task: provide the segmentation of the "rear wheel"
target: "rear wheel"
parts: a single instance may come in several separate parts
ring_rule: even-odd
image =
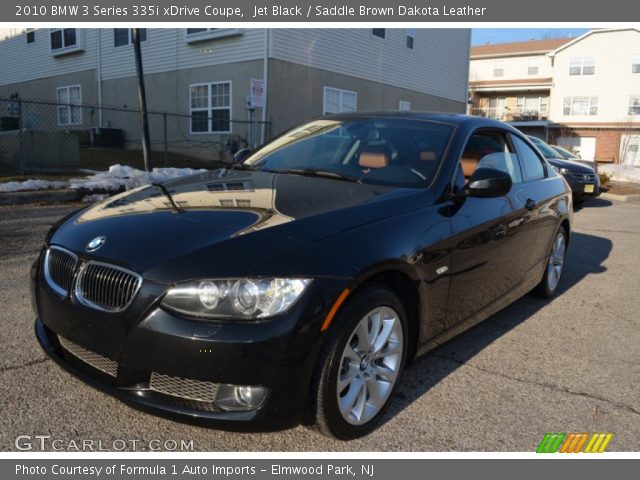
[[[544,298],[549,298],[553,296],[557,289],[563,272],[566,253],[567,237],[566,231],[562,226],[558,231],[551,246],[545,272],[540,283],[536,288],[535,293]]]
[[[334,321],[319,360],[315,393],[315,423],[318,430],[327,435],[342,439],[356,438],[368,434],[376,427],[392,400],[403,372],[407,349],[407,323],[403,306],[395,294],[384,287],[374,287],[361,292],[354,297]]]

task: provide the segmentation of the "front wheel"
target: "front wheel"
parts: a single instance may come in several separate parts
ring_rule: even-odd
[[[357,294],[335,319],[319,359],[315,393],[315,421],[318,431],[333,437],[343,439],[355,438],[368,434],[376,427],[392,400],[404,369],[408,342],[406,317],[403,306],[395,294],[384,287],[375,287]]]
[[[555,293],[559,284],[563,271],[566,253],[567,235],[564,228],[560,227],[551,246],[545,272],[540,283],[536,288],[535,293],[544,298],[551,298]]]

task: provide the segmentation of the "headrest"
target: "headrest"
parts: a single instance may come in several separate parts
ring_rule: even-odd
[[[425,161],[433,161],[437,159],[437,157],[436,152],[430,151],[423,151],[421,152],[420,153],[420,160]]]
[[[361,152],[359,156],[359,166],[363,168],[369,168],[374,169],[383,168],[389,165],[389,160],[388,155],[382,152]]]

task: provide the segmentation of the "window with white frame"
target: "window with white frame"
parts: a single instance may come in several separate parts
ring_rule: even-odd
[[[231,130],[231,102],[232,98],[231,91],[231,81],[190,85],[190,93],[191,133],[229,133]]]
[[[546,114],[548,109],[548,105],[549,97],[545,96],[523,96],[521,97],[517,97],[516,103],[516,107],[517,113],[542,114]]]
[[[634,54],[632,58],[632,73],[640,73],[640,54]]]
[[[399,100],[399,110],[402,111],[410,111],[411,109],[411,103],[408,101]]]
[[[493,66],[493,76],[496,77],[503,77],[504,75],[504,61],[502,60],[495,60]]]
[[[63,29],[50,29],[50,48],[53,55],[60,55],[66,53],[82,50],[83,48],[81,42],[81,33],[80,29],[70,28]]]
[[[595,116],[598,112],[598,97],[578,96],[570,96],[568,97],[564,97],[563,108],[563,114],[566,116]]]
[[[410,49],[413,49],[414,47],[415,31],[416,33],[415,29],[406,29],[406,47]]]
[[[324,87],[323,102],[323,113],[326,114],[346,112],[357,111],[357,93],[352,91],[345,90],[329,87]]]
[[[118,47],[125,46],[129,45],[133,43],[133,29],[120,28],[118,29],[113,29],[114,33],[114,47]],[[147,39],[147,29],[139,29],[140,41],[144,43]]]
[[[628,113],[630,115],[640,115],[640,95],[638,96],[632,96],[629,98]]]
[[[27,28],[25,31],[26,35],[26,39],[27,43],[34,43],[35,41],[35,29],[33,28]]]
[[[570,57],[569,75],[595,75],[595,57]]]
[[[242,34],[242,30],[237,28],[187,28],[185,31],[185,37],[186,43],[193,43],[208,40],[227,37]]]
[[[58,104],[57,109],[57,118],[59,126],[66,126],[82,124],[82,107],[80,106],[82,102],[81,87],[80,85],[74,85],[72,86],[66,86],[57,88],[57,100]]]
[[[539,112],[542,114],[547,114],[548,110],[548,105],[549,97],[543,96],[541,96],[539,102]]]
[[[528,61],[527,74],[530,75],[536,75],[539,73],[539,69],[540,63],[539,59],[529,59]]]

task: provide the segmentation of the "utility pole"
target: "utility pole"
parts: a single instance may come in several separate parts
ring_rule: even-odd
[[[150,156],[150,140],[147,109],[143,67],[140,40],[140,29],[134,28],[132,31],[132,41],[134,48],[135,60],[138,79],[138,90],[140,113],[142,132],[142,142],[144,165],[146,171],[150,171],[153,169]]]

